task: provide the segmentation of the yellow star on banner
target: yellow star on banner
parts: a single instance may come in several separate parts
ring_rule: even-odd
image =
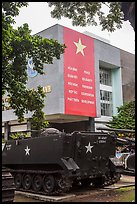
[[[83,46],[80,38],[79,39],[78,43],[74,42],[75,46],[76,44],[77,49],[76,54],[80,52],[81,52],[81,53],[84,57],[84,53],[83,49],[87,47],[84,45]]]

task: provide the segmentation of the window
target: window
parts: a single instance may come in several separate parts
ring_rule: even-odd
[[[111,72],[111,70],[110,69],[100,68],[100,84],[111,86],[112,86]]]
[[[101,90],[100,91],[100,99],[102,100],[109,101],[111,104],[112,100],[112,92]]]
[[[102,103],[101,104],[101,115],[104,116],[112,116],[112,104]]]
[[[100,93],[101,105],[101,115],[106,116],[112,116],[112,92],[101,90],[100,89]]]
[[[100,71],[100,84],[104,86],[102,87],[101,85],[100,92],[101,108],[101,115],[104,116],[111,116],[113,115],[113,111],[112,96],[112,92],[110,87],[112,87],[112,74],[111,69],[106,68],[102,68],[101,66]]]

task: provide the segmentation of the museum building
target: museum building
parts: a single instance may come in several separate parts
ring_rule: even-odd
[[[71,132],[77,130],[97,130],[97,127],[104,127],[107,122],[112,119],[112,115],[117,115],[117,108],[127,101],[134,100],[135,94],[135,55],[111,45],[109,41],[94,35],[88,32],[81,33],[61,25],[57,24],[36,34],[45,38],[54,39],[61,43],[66,45],[65,51],[59,60],[55,59],[53,64],[44,64],[44,75],[37,74],[37,71],[33,69],[33,60],[29,58],[27,67],[28,79],[27,87],[37,89],[38,85],[42,86],[44,91],[46,94],[44,111],[48,122],[49,122],[50,126],[66,132]],[[8,99],[6,96],[2,99],[5,104],[2,113],[2,130],[5,139],[8,138],[9,132],[15,132],[30,129],[31,125],[28,121],[32,113],[26,114],[24,123],[19,124],[12,109],[8,105]]]

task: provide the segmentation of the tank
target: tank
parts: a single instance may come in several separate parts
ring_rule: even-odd
[[[131,134],[135,134],[135,130],[124,129],[108,128],[98,128],[98,130],[103,130],[111,132],[111,134],[115,134],[117,138],[116,141],[116,149],[117,147],[116,156],[117,158],[122,161],[124,167],[123,172],[123,174],[135,175],[135,137],[131,139]],[[125,134],[126,132],[127,136],[127,137],[121,136],[123,137],[118,137],[119,133]],[[128,134],[129,134],[130,137],[128,137]]]
[[[15,191],[15,187],[14,178],[11,173],[10,170],[11,169],[5,168],[3,165],[2,168],[2,203],[7,203],[12,202],[14,201]],[[2,150],[3,152],[3,148],[5,144],[3,142],[2,144]]]
[[[2,154],[2,163],[5,167],[10,168],[13,176],[16,188],[18,190],[37,193],[49,195],[54,195],[61,194],[70,190],[73,185],[80,182],[82,186],[84,185],[88,186],[91,185],[97,187],[102,187],[116,182],[120,179],[121,173],[123,166],[122,162],[116,157],[116,138],[108,133],[94,132],[75,131],[71,133],[62,132],[56,129],[49,128],[36,134],[32,133],[30,138],[24,138],[16,140],[11,140],[7,141],[4,147]]]
[[[13,202],[14,200],[15,192],[15,188],[14,179],[11,173],[10,174],[10,169],[8,169],[2,166],[2,202],[5,203]]]

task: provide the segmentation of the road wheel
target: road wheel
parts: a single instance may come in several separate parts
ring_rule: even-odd
[[[72,186],[72,180],[69,179],[61,175],[57,175],[59,176],[56,176],[56,185],[59,193],[60,192],[65,192],[69,191]]]
[[[43,181],[43,188],[44,190],[47,194],[53,192],[55,187],[55,180],[53,176],[51,175],[49,176],[44,176]]]
[[[88,178],[86,179],[82,179],[81,181],[82,187],[90,187],[91,181],[92,180]]]
[[[58,181],[56,181],[59,188],[63,190],[64,189],[66,188],[66,184],[65,179],[62,179],[64,178],[60,176],[60,177],[56,179]]]
[[[102,176],[103,177],[98,177],[93,179],[92,182],[93,185],[98,188],[103,186],[105,182],[105,178]]]
[[[21,187],[22,183],[22,175],[19,173],[18,173],[14,175],[14,181],[16,189],[19,189]]]
[[[23,187],[25,190],[29,190],[31,186],[32,182],[32,179],[30,174],[27,174],[23,176],[23,180],[22,185],[23,183]]]
[[[41,190],[42,186],[42,176],[40,175],[35,175],[33,179],[32,184],[33,190],[37,191],[37,192]]]

